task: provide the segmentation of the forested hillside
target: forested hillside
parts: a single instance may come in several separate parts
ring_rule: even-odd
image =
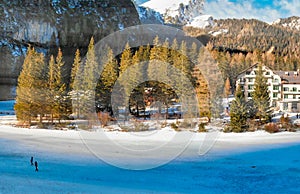
[[[300,69],[300,33],[298,25],[299,17],[290,17],[292,18],[282,19],[270,24],[254,19],[227,19],[215,20],[215,25],[202,29],[197,29],[190,27],[185,27],[184,29],[186,33],[192,36],[197,37],[205,43],[207,48],[211,51],[212,56],[219,62],[219,65],[223,72],[225,80],[228,76],[232,84],[234,84],[235,78],[238,73],[244,69],[257,62],[264,64],[275,70],[295,70]]]

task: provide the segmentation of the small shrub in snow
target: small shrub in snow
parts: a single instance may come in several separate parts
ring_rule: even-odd
[[[142,122],[134,122],[134,131],[145,131],[149,130],[149,125],[145,124]]]
[[[286,118],[283,114],[280,119],[281,128],[285,130],[285,131],[289,131],[292,130],[293,126],[292,125],[291,120],[287,114]]]
[[[166,121],[161,123],[161,128],[165,128],[166,127],[168,123]]]
[[[200,123],[198,126],[198,132],[207,132],[207,131],[206,127],[205,129],[206,123]]]
[[[279,132],[279,128],[278,128],[277,124],[273,123],[269,123],[264,126],[265,131],[269,132],[270,133],[275,133]]]
[[[228,133],[232,132],[231,127],[229,125],[225,125],[224,129],[223,130],[224,133]]]
[[[99,112],[98,114],[98,118],[100,122],[102,127],[107,126],[109,121],[110,121],[111,118],[110,117],[109,113],[105,112]]]
[[[42,123],[38,123],[37,126],[37,128],[42,129],[49,129],[49,124]]]
[[[259,123],[257,121],[253,120],[249,120],[248,123],[249,126],[247,131],[252,132],[256,131],[256,129],[257,131],[259,127]]]
[[[172,129],[174,129],[176,131],[180,131],[180,130],[177,124],[175,123],[171,123],[170,125]]]
[[[127,132],[134,131],[138,132],[141,131],[145,131],[149,130],[150,126],[141,122],[135,121],[137,122],[133,122],[133,124],[127,125],[121,125],[119,126],[123,132]]]

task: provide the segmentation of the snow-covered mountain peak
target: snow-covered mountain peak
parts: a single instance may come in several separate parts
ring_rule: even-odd
[[[203,4],[204,0],[154,0],[150,0],[138,5],[140,6],[148,8],[160,13],[163,17],[165,23],[184,24],[191,23],[192,19],[200,15],[201,15],[204,3]]]
[[[293,17],[279,19],[273,22],[271,25],[277,25],[282,26],[289,29],[294,30],[300,30],[300,17],[293,16]]]
[[[161,13],[162,14],[169,13],[170,15],[175,17],[177,13],[178,15],[178,10],[180,6],[180,4],[187,5],[188,5],[189,1],[190,0],[164,0],[166,1],[158,0],[151,0],[145,3],[141,4],[141,6],[146,7],[148,7],[156,11]]]
[[[214,27],[213,26],[215,25],[213,19],[214,18],[210,15],[202,15],[198,16],[192,19],[192,21],[188,24],[185,26],[190,26],[198,28]]]

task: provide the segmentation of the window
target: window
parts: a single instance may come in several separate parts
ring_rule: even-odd
[[[288,95],[286,94],[284,94],[284,99],[288,99]]]
[[[289,91],[289,88],[288,87],[284,87],[283,90],[285,91]]]
[[[293,95],[293,99],[296,99],[296,95]]]
[[[126,8],[122,8],[122,13],[125,14],[127,12]]]
[[[283,103],[283,110],[287,110],[288,108],[288,103]]]
[[[278,93],[273,93],[273,98],[277,98],[278,97]]]
[[[297,109],[297,102],[292,102],[292,109]]]
[[[253,82],[254,79],[252,78],[248,78],[248,82]]]
[[[270,72],[268,71],[267,70],[266,75],[270,75]]]
[[[297,88],[295,87],[293,87],[293,92],[296,92],[297,90]]]
[[[248,97],[252,97],[251,93],[248,93]]]
[[[277,85],[275,86],[273,86],[273,90],[279,90],[279,86]]]
[[[279,83],[279,81],[276,77],[273,81],[273,83]]]
[[[248,90],[253,90],[254,86],[252,85],[248,85]]]

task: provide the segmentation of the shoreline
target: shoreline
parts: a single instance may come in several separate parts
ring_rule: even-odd
[[[141,170],[125,168],[107,162],[96,157],[84,146],[77,131],[65,131],[34,129],[23,129],[0,125],[0,158],[2,162],[0,166],[0,183],[3,193],[11,192],[18,193],[103,193],[155,193],[233,193],[248,192],[261,193],[266,191],[284,193],[299,193],[299,188],[294,188],[299,181],[299,170],[300,132],[284,132],[276,134],[271,134],[261,131],[239,134],[229,133],[220,133],[213,147],[205,155],[198,155],[200,144],[206,134],[198,132],[184,151],[175,159],[152,168]],[[122,143],[129,144],[133,140],[138,136],[132,136],[127,132],[109,132],[111,137],[126,138]],[[137,165],[150,160],[143,158],[135,162],[133,158],[115,153],[110,154],[118,160],[133,162]],[[29,162],[32,155],[39,163],[39,173],[35,172]],[[167,147],[161,150],[163,154],[176,149],[176,147]],[[164,130],[165,134],[174,134],[174,131]],[[150,144],[161,143],[153,138]],[[280,184],[273,183],[280,180]],[[106,144],[107,150],[111,151]]]
[[[209,143],[209,147],[203,148],[207,137],[211,133],[197,133],[191,132],[191,138],[187,145],[178,146],[170,145],[162,148],[158,147],[162,153],[153,158],[153,157],[146,154],[141,156],[141,161],[149,159],[157,160],[161,158],[168,157],[166,153],[174,151],[176,149],[183,149],[177,154],[176,158],[185,160],[185,158],[196,158],[210,156],[215,156],[220,157],[227,154],[253,151],[257,150],[268,149],[296,144],[300,144],[300,132],[282,132],[271,134],[264,131],[255,131],[257,132],[231,133],[218,132]],[[79,157],[95,158],[98,154],[93,153],[93,146],[90,142],[96,140],[87,138],[83,140],[81,132],[73,130],[61,131],[56,130],[20,128],[4,125],[0,125],[0,139],[5,140],[9,140],[17,142],[24,147],[31,150],[39,152],[47,152],[60,155]],[[176,132],[170,129],[164,129],[156,137],[150,138],[144,137],[140,134],[148,134],[145,132],[104,132],[112,142],[122,146],[134,149],[140,147],[146,149],[151,148],[157,148],[157,144],[166,144],[170,140],[170,136],[183,132]],[[99,138],[99,143],[95,144],[101,147],[101,154],[105,153],[116,159],[121,158],[125,160],[135,159],[135,156],[118,153],[113,153],[107,140]],[[93,136],[95,132],[88,132]]]

